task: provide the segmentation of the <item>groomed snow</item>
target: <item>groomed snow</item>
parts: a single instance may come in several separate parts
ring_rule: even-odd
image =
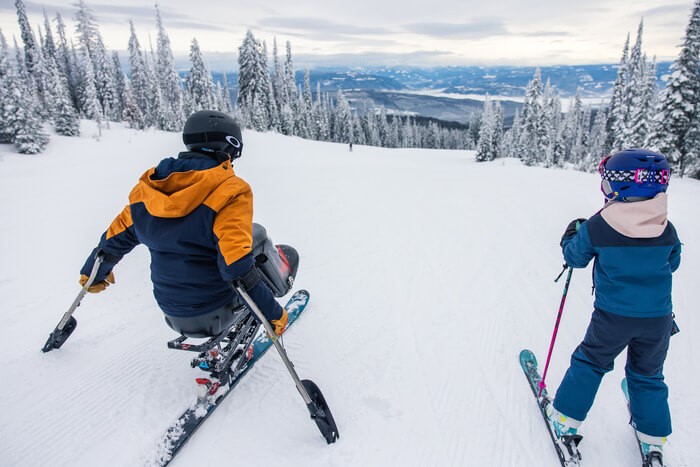
[[[255,195],[255,220],[265,225],[274,241],[294,245],[302,256],[297,286],[311,291],[310,307],[283,340],[301,377],[313,379],[324,392],[338,423],[342,439],[327,447],[275,352],[268,353],[180,453],[172,465],[327,466],[558,466],[557,459],[518,363],[519,350],[531,347],[544,362],[562,290],[553,280],[562,265],[559,236],[570,219],[593,214],[602,205],[597,176],[573,171],[523,167],[515,160],[476,164],[472,152],[384,149],[317,142],[247,131],[243,158],[235,164],[237,173],[252,185]],[[83,138],[54,137],[45,154],[20,156],[9,146],[0,146],[0,293],[3,319],[0,336],[4,380],[0,400],[0,464],[8,466],[132,466],[148,464],[160,436],[195,395],[194,378],[203,373],[189,367],[190,353],[167,350],[165,343],[176,336],[164,322],[151,294],[148,251],[140,246],[114,269],[118,283],[100,295],[89,295],[77,311],[78,328],[62,349],[45,354],[39,350],[78,292],[78,270],[103,231],[126,202],[129,190],[144,170],[181,149],[180,135],[153,131],[139,132],[114,125],[97,140],[91,122],[83,122]],[[674,179],[670,189],[670,215],[684,243],[683,263],[674,280],[674,304],[681,333],[673,338],[666,368],[675,431],[667,446],[667,464],[673,467],[698,465],[697,424],[700,419],[697,292],[700,258],[698,246],[700,182]],[[584,458],[587,466],[638,466],[640,462],[619,386],[625,362],[622,356],[602,385],[595,405],[582,429]],[[552,391],[559,384],[571,352],[583,336],[592,308],[590,269],[575,272],[548,379]]]

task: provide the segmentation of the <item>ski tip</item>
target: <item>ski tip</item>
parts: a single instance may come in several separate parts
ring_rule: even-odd
[[[295,291],[293,295],[290,297],[289,301],[292,302],[298,302],[306,304],[310,299],[310,294],[307,290],[303,289],[302,289]]]
[[[534,353],[528,349],[524,349],[520,352],[519,359],[520,363],[524,369],[526,365],[529,366],[533,366],[536,368],[538,365],[538,363]]]

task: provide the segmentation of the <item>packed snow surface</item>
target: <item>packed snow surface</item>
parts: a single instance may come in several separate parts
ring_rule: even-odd
[[[354,147],[246,131],[244,157],[235,164],[236,172],[254,187],[256,221],[264,225],[275,242],[295,245],[302,257],[296,287],[311,290],[310,307],[283,339],[301,377],[313,379],[325,393],[342,435],[336,444],[326,446],[278,356],[271,350],[256,366],[182,450],[172,465],[320,466],[555,466],[559,464],[517,359],[521,348],[531,348],[544,363],[563,286],[552,281],[561,269],[560,235],[571,218],[592,215],[602,204],[597,176],[573,171],[524,167],[512,159],[476,164],[473,152]],[[82,138],[54,137],[45,154],[20,156],[9,146],[0,146],[0,294],[3,312],[0,340],[4,379],[0,408],[0,463],[4,466],[136,466],[150,463],[159,438],[195,396],[194,378],[205,374],[188,366],[193,354],[166,349],[166,342],[177,336],[165,323],[151,293],[148,250],[139,246],[114,269],[117,283],[102,294],[87,296],[76,313],[78,328],[62,348],[43,355],[40,348],[78,292],[78,270],[104,230],[126,202],[129,191],[142,172],[181,149],[180,135],[153,131],[140,132],[114,125],[97,140],[92,124],[84,121]],[[697,304],[697,283],[700,271],[699,181],[673,179],[670,190],[670,216],[684,242],[683,261],[674,279],[674,304],[681,333],[673,338],[665,370],[675,426],[666,450],[668,466],[700,466],[697,446],[700,321]],[[620,387],[625,355],[603,382],[595,405],[582,429],[584,459],[588,466],[638,466],[640,461]],[[582,338],[592,310],[590,268],[574,274],[547,382],[554,391],[568,365],[569,355]]]

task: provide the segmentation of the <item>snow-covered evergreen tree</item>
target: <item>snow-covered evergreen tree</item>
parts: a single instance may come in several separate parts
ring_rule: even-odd
[[[98,99],[96,90],[92,64],[86,49],[81,49],[77,53],[78,61],[77,59],[78,68],[81,79],[78,94],[80,109],[85,118],[94,120],[101,124],[102,120],[101,106]]]
[[[14,46],[17,56],[16,62],[17,66],[17,78],[10,89],[13,114],[12,118],[14,133],[13,141],[19,152],[25,154],[35,154],[43,151],[49,141],[49,136],[43,132],[42,119],[38,111],[40,104],[35,86],[29,76],[29,71],[26,67],[16,40]]]
[[[637,139],[633,133],[633,121],[635,117],[641,117],[641,101],[646,83],[646,61],[642,51],[643,21],[640,21],[636,40],[630,51],[628,62],[626,68],[626,80],[622,86],[622,97],[623,101],[622,106],[624,110],[624,118],[620,120],[620,136],[616,146],[621,149],[635,146],[632,141]]]
[[[659,100],[658,108],[653,125],[653,132],[648,141],[650,148],[657,150],[668,157],[676,174],[682,176],[686,173],[688,168],[695,165],[695,160],[696,142],[694,137],[689,137],[689,133],[697,120],[698,104],[700,100],[700,74],[698,70],[700,53],[700,0],[696,0],[693,9],[679,56],[671,67],[671,75]]]
[[[44,9],[44,35],[42,53],[44,68],[47,76],[42,80],[46,83],[47,89],[45,96],[51,102],[45,102],[46,107],[51,113],[51,119],[55,122],[56,133],[66,136],[79,136],[79,117],[73,101],[73,97],[68,78],[61,64],[62,55],[59,54],[59,47],[54,40],[51,25],[47,14]]]
[[[36,67],[40,60],[40,50],[28,20],[26,12],[26,8],[22,0],[15,0],[15,5],[17,12],[19,27],[20,25],[21,36],[24,46],[24,65],[30,77],[35,75]]]
[[[119,106],[118,102],[119,98],[115,87],[113,62],[108,55],[101,36],[97,37],[97,51],[93,59],[93,63],[95,72],[95,85],[99,102],[100,102],[102,114],[109,120],[116,121],[120,120],[120,116],[118,110]]]
[[[90,63],[93,69],[92,74],[97,98],[100,105],[100,113],[109,120],[115,120],[119,118],[115,110],[117,97],[113,79],[114,71],[100,32],[94,12],[83,0],[77,0],[75,4],[76,10],[75,16],[76,24],[76,33],[81,47],[85,52],[85,61]],[[87,86],[83,82],[83,87]]]
[[[526,93],[521,120],[522,124],[520,136],[519,148],[521,152],[520,157],[526,165],[536,165],[544,160],[548,143],[546,129],[543,124],[542,96],[543,88],[540,71],[538,67],[532,79],[528,84],[526,88]]]
[[[257,125],[261,125],[267,128],[269,121],[268,108],[267,101],[269,96],[268,89],[264,84],[264,70],[261,61],[263,55],[261,51],[261,45],[255,38],[252,31],[248,30],[243,42],[239,48],[239,53],[238,96],[237,103],[239,108],[243,109],[244,113],[255,113],[256,117]],[[254,111],[254,106],[258,106]]]
[[[488,94],[485,99],[482,116],[478,143],[477,144],[476,160],[480,162],[493,160],[499,156],[499,151],[500,140],[498,130],[498,117],[494,106]]]
[[[82,0],[76,0],[73,5],[75,6],[76,10],[74,17],[76,24],[75,32],[82,47],[85,48],[91,59],[98,53],[99,46],[98,41],[101,36],[95,15],[91,8]]]
[[[607,145],[608,151],[614,152],[623,148],[623,143],[625,132],[625,122],[627,118],[627,108],[625,104],[624,92],[628,78],[629,43],[630,39],[629,33],[624,45],[621,59],[618,67],[618,71],[611,98],[608,115],[607,130]]]
[[[50,57],[56,61],[58,60],[57,51],[57,47],[54,39],[50,21],[47,14],[45,9],[43,10],[44,20],[44,39],[41,45],[44,55]]]
[[[56,62],[61,73],[65,76],[69,91],[71,102],[74,108],[78,110],[78,75],[72,53],[72,47],[68,41],[66,34],[66,27],[59,12],[55,18],[58,37],[56,45]]]
[[[126,122],[130,128],[139,129],[144,129],[146,126],[144,117],[139,107],[133,94],[130,81],[125,81],[125,85],[123,90],[123,94],[121,100],[123,104],[122,117],[124,122]]]
[[[653,119],[657,93],[656,84],[656,67],[655,60],[649,63],[644,55],[638,76],[634,80],[639,83],[635,96],[634,107],[630,110],[627,141],[627,147],[643,147],[650,133]]]
[[[511,128],[505,133],[501,147],[501,151],[502,157],[508,157],[519,158],[520,151],[518,149],[518,144],[520,140],[520,131],[521,125],[520,110],[516,108]],[[471,127],[467,134],[471,137]]]
[[[80,123],[78,114],[72,103],[66,77],[60,72],[57,73],[58,85],[58,92],[56,96],[55,129],[57,134],[68,136],[79,136],[80,132]]]
[[[587,150],[585,156],[577,168],[580,170],[591,172],[596,169],[600,161],[606,155],[606,141],[607,135],[606,128],[608,119],[602,102],[596,113],[591,131],[588,140]]]
[[[52,77],[44,62],[42,52],[40,46],[41,41],[37,41],[29,23],[26,12],[26,8],[22,0],[16,0],[15,3],[24,49],[23,65],[27,72],[23,79],[26,87],[34,90],[34,94],[38,101],[35,109],[43,119],[50,119],[53,117],[55,102],[54,90],[51,85]]]
[[[561,166],[564,160],[564,146],[562,138],[561,100],[548,79],[545,85],[543,97],[543,116],[542,120],[543,128],[543,133],[547,136],[544,160],[544,165],[548,167]]]
[[[2,30],[0,28],[0,143],[5,144],[14,142],[15,135],[17,131],[16,112],[16,108],[18,104],[18,97],[20,92],[18,78],[12,65],[9,48]]]
[[[195,37],[192,41],[190,49],[190,56],[191,68],[186,80],[186,88],[192,100],[194,106],[193,111],[208,109],[217,109],[217,103],[215,87],[212,76],[204,60],[203,55],[198,42]]]
[[[254,96],[251,104],[247,104],[250,106],[250,122],[253,128],[257,131],[264,131],[268,129],[268,123],[269,123],[266,106],[261,100],[259,100]]]
[[[353,127],[354,121],[348,102],[343,94],[342,90],[338,90],[336,109],[336,120],[337,124],[336,128],[335,141],[343,143],[353,143],[355,139],[354,136],[354,131]]]
[[[130,75],[131,90],[135,103],[138,108],[141,117],[139,120],[145,124],[152,121],[149,96],[150,84],[148,81],[148,75],[142,51],[134,27],[133,21],[130,21],[131,32],[128,46],[130,67],[131,77]]]
[[[160,130],[175,131],[174,123],[175,118],[170,107],[165,104],[162,94],[159,81],[156,76],[155,65],[156,60],[155,53],[151,47],[150,53],[144,53],[144,61],[148,85],[148,97],[149,101],[148,106],[150,110],[150,117],[146,122],[148,126],[152,126]]]
[[[221,111],[229,114],[233,113],[232,103],[232,99],[226,71],[223,74],[223,84],[221,92],[221,97],[222,101],[221,106]]]
[[[268,124],[268,128],[276,132],[280,131],[281,124],[279,116],[279,112],[275,98],[273,86],[270,75],[270,72],[267,55],[268,55],[266,43],[264,41],[259,51],[260,55],[259,59],[260,63],[261,91],[265,96],[264,98],[269,120]]]
[[[309,120],[307,117],[309,110],[306,105],[306,102],[303,96],[303,92],[299,89],[296,94],[297,98],[294,107],[294,114],[295,120],[294,125],[294,134],[307,139],[312,138],[311,128],[309,126]],[[335,138],[337,136],[337,132],[334,126],[337,123],[335,119],[336,115],[333,112],[331,118],[331,131]]]
[[[174,58],[168,34],[165,30],[162,20],[159,6],[156,3],[157,47],[157,58],[156,73],[164,104],[168,109],[170,119],[166,122],[164,130],[173,131],[178,131],[183,127],[185,117],[184,104],[182,87],[180,78],[175,68]],[[230,105],[226,108],[230,109]]]
[[[286,55],[284,67],[284,85],[286,92],[287,105],[289,106],[289,114],[293,117],[293,121],[297,121],[298,112],[297,105],[298,100],[293,59],[291,49],[291,44],[288,40],[286,43]],[[291,130],[288,126],[288,122],[284,121],[285,134],[294,134],[294,125],[292,125]]]
[[[117,99],[115,102],[115,112],[118,117],[119,122],[124,119],[124,106],[125,108],[124,97],[127,78],[124,73],[119,55],[117,51],[112,51],[112,57],[114,76],[113,78],[115,91]]]
[[[688,175],[695,178],[700,178],[700,102],[696,104],[696,110],[685,138],[685,143],[684,147],[686,148],[684,172]]]
[[[285,132],[284,126],[283,124],[282,109],[288,101],[287,91],[285,87],[284,74],[284,70],[281,64],[278,54],[278,50],[276,36],[273,41],[273,70],[272,83],[274,96],[277,110],[278,110],[281,128],[279,129],[283,132]]]

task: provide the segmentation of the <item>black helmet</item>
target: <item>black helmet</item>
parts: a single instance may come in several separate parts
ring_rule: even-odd
[[[189,151],[215,153],[223,152],[233,159],[241,156],[243,147],[241,129],[232,117],[222,112],[211,110],[202,110],[192,114],[185,123],[183,131],[183,141]]]

